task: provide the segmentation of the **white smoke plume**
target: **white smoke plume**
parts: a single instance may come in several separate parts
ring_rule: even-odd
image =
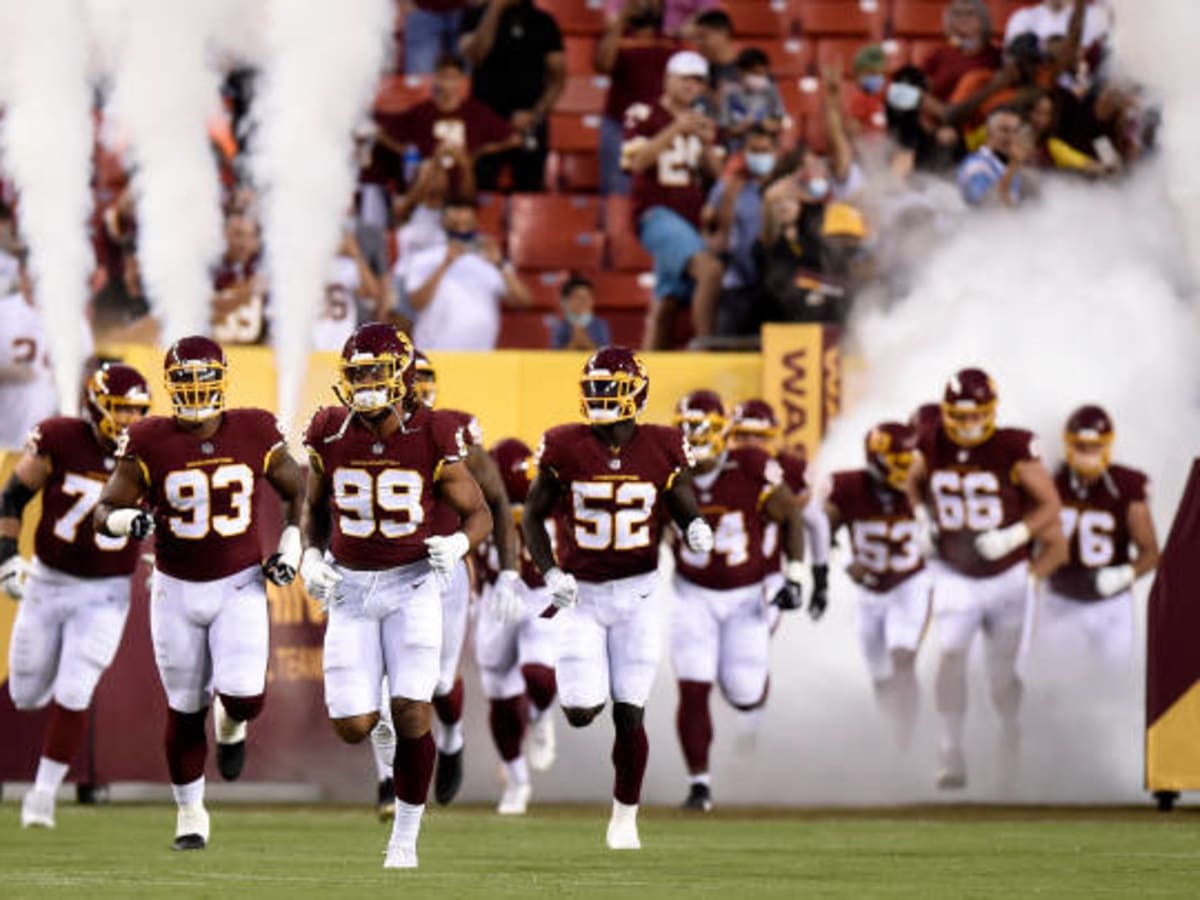
[[[19,193],[21,230],[28,245],[36,299],[42,313],[62,411],[76,412],[82,359],[86,354],[83,324],[93,259],[85,224],[91,209],[90,176],[92,140],[91,92],[86,69],[86,32],[77,5],[69,0],[43,0],[33,4],[12,0],[4,4],[3,88],[6,105],[3,127],[4,166],[11,174]]]
[[[361,0],[355,3],[299,4],[285,0],[268,0],[266,62],[261,85],[254,102],[257,127],[254,172],[264,194],[262,205],[267,269],[270,281],[273,340],[276,351],[280,420],[293,422],[305,374],[312,329],[355,182],[352,129],[371,101],[384,60],[393,11],[388,0]]]
[[[90,8],[101,44],[99,57],[115,64],[115,84],[110,106],[117,130],[128,142],[129,162],[136,167],[133,184],[137,199],[138,253],[147,290],[164,322],[164,339],[169,342],[187,333],[208,332],[211,291],[210,266],[223,247],[220,189],[213,153],[207,135],[207,121],[219,105],[217,73],[209,56],[209,40],[215,25],[215,7],[199,0],[164,3],[159,0],[90,0]]]

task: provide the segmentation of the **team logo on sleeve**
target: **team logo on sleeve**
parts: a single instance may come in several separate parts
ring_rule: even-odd
[[[472,417],[466,427],[466,433],[470,440],[474,445],[482,447],[484,438],[481,424],[476,417]]]
[[[30,455],[40,455],[43,437],[40,426],[34,426],[27,435],[24,444],[24,452]]]
[[[119,459],[124,458],[128,455],[129,435],[128,430],[122,430],[118,435],[116,443],[115,456]]]
[[[680,446],[681,446],[686,465],[690,469],[695,467],[697,463],[696,457],[690,444],[686,439],[681,436]]]

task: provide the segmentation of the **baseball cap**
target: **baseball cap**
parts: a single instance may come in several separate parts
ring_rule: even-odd
[[[677,52],[670,57],[666,69],[666,74],[683,77],[689,77],[708,78],[708,63],[700,54],[694,51],[685,50]]]
[[[822,232],[824,236],[844,236],[864,239],[868,235],[864,217],[858,209],[848,204],[840,203],[832,203],[826,208]]]

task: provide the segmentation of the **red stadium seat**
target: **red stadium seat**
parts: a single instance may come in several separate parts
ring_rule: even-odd
[[[785,108],[794,120],[798,120],[815,115],[820,115],[822,107],[822,97],[819,84],[812,78],[802,79],[793,78],[779,80],[778,86]],[[811,90],[804,89],[810,86]]]
[[[608,237],[610,264],[613,269],[628,272],[645,272],[653,269],[653,259],[640,244],[632,218],[630,198],[626,196],[610,196],[605,199],[604,216],[605,230]]]
[[[595,75],[593,61],[596,41],[593,37],[579,36],[565,36],[564,41],[566,72],[568,76],[574,76]]]
[[[555,152],[548,164],[550,184],[557,186],[558,190],[568,193],[594,193],[599,189],[600,173],[599,157],[597,153],[559,153]]]
[[[601,271],[590,277],[593,279],[597,311],[610,312],[635,310],[643,313],[653,302],[653,276],[648,273],[639,273],[612,271]]]
[[[788,38],[780,40],[753,40],[742,42],[743,47],[758,47],[766,53],[770,60],[771,74],[777,79],[803,76],[809,73],[815,56],[815,47],[812,41],[795,38]]]
[[[607,312],[603,316],[610,327],[612,343],[616,345],[637,348],[642,346],[645,337],[646,317],[644,313],[634,311]]]
[[[520,272],[519,276],[529,289],[533,299],[533,308],[556,314],[560,308],[561,287],[569,275],[567,271],[531,271]]]
[[[944,15],[947,4],[942,0],[895,0],[892,16],[892,33],[899,36],[935,38],[944,36]]]
[[[595,196],[569,195],[515,194],[511,196],[510,222],[513,227],[526,227],[528,223],[537,222],[562,231],[590,231],[596,229],[600,220],[600,200]]]
[[[503,243],[505,237],[504,224],[504,196],[499,194],[482,193],[477,196],[477,222],[480,230],[495,237]]]
[[[866,7],[853,0],[793,0],[792,8],[799,21],[801,32],[804,36],[856,36],[864,38],[882,36],[884,19],[881,3]]]
[[[749,38],[771,38],[780,39],[788,35],[789,26],[784,10],[765,3],[749,2],[726,3],[724,9],[732,21],[734,37],[743,41]]]
[[[544,310],[534,309],[526,310],[504,309],[501,316],[501,325],[497,345],[500,349],[547,349],[549,345],[549,328],[547,322],[547,314]]]
[[[395,75],[382,79],[375,101],[374,110],[379,113],[398,113],[423,100],[430,96],[431,77],[426,75]]]
[[[567,76],[563,91],[554,108],[558,113],[599,114],[603,112],[611,80],[603,76],[579,76]]]
[[[854,58],[861,49],[873,42],[860,39],[826,38],[818,41],[816,57],[818,69],[823,70],[840,64],[844,73],[849,75],[852,69]],[[909,44],[904,41],[891,39],[879,42],[887,54],[889,72],[894,71],[909,62]]]
[[[539,0],[538,5],[552,15],[564,35],[601,35],[605,25],[604,0]]]
[[[559,195],[514,195],[511,202],[509,240],[509,256],[518,269],[556,269],[596,270],[602,266],[605,236],[597,228],[600,201],[594,197]]]
[[[549,137],[550,149],[571,152],[595,152],[599,146],[601,117],[597,114],[586,114],[551,112],[549,127]]]

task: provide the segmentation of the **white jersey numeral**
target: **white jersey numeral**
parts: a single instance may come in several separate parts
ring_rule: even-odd
[[[574,534],[577,545],[585,550],[603,550],[611,548],[619,551],[643,548],[650,545],[650,528],[648,522],[653,512],[658,492],[654,485],[646,482],[624,482],[617,484],[607,482],[572,482],[572,489],[575,526]],[[588,504],[597,501],[615,502],[617,509],[613,511]]]
[[[77,498],[70,508],[56,521],[53,530],[56,537],[67,543],[74,543],[81,525],[92,513],[100,498],[104,487],[103,483],[74,473],[67,473],[63,481],[61,489],[64,494]],[[94,543],[99,550],[111,552],[122,550],[127,546],[128,536],[113,537],[94,532]]]
[[[374,476],[368,471],[360,469],[340,468],[333,474],[333,500],[340,513],[339,526],[344,536],[369,539],[377,530],[384,538],[397,539],[413,535],[425,520],[422,502],[424,480],[421,474],[413,470],[401,469],[384,469]],[[376,516],[376,508],[384,512],[399,514],[399,518]]]
[[[912,571],[922,560],[917,541],[918,527],[916,521],[904,521],[890,522],[879,520],[855,521],[850,529],[855,561],[871,573],[882,575],[890,571],[900,573]],[[900,550],[894,553],[893,548],[898,546]]]
[[[982,532],[1000,527],[1003,523],[1003,506],[999,495],[1000,485],[996,475],[989,471],[980,471],[961,473],[951,470],[940,470],[933,473],[930,482],[939,528],[944,531],[970,530]]]
[[[1061,522],[1067,541],[1077,540],[1080,562],[1087,568],[1099,568],[1108,565],[1115,555],[1115,547],[1114,536],[1117,524],[1113,515],[1105,510],[1080,510],[1074,507],[1064,506],[1061,511]]]
[[[255,477],[250,467],[243,463],[220,465],[210,475],[200,468],[170,472],[164,480],[163,491],[168,504],[179,515],[169,516],[168,522],[172,535],[185,540],[202,540],[213,530],[222,537],[232,537],[245,533],[252,523],[252,506]],[[231,514],[212,514],[214,491],[227,491]]]
[[[749,559],[749,540],[743,511],[725,512],[718,520],[714,529],[714,544],[712,552],[700,553],[691,550],[684,540],[680,546],[680,558],[689,566],[703,569],[709,566],[714,554],[724,557],[726,567],[731,568],[745,564]]]

